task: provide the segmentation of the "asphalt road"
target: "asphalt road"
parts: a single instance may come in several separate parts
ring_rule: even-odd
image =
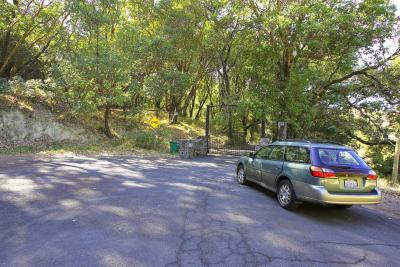
[[[360,207],[343,210],[312,205],[304,205],[294,213],[281,209],[276,202],[274,195],[256,186],[239,186],[234,179],[235,158],[210,157],[187,161],[171,158],[134,156],[98,157],[58,156],[51,158],[14,157],[0,158],[0,266],[240,266],[340,266],[344,265],[373,266],[400,266],[400,219],[379,210]]]

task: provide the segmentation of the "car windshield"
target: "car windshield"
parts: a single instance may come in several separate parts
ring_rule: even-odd
[[[324,165],[332,167],[366,167],[367,165],[366,164],[354,151],[350,150],[339,149],[323,148],[318,148],[317,151],[318,151],[317,156],[318,154],[319,159]]]

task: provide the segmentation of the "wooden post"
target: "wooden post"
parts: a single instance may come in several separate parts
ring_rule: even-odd
[[[399,167],[400,149],[400,135],[396,140],[396,144],[395,151],[393,168],[392,177],[392,184],[397,184],[399,180]]]

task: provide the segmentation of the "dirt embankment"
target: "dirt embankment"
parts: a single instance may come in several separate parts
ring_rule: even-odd
[[[42,143],[65,142],[69,141],[74,142],[82,142],[82,143],[95,140],[96,136],[82,126],[67,123],[57,120],[55,115],[50,112],[45,106],[38,105],[34,107],[23,107],[16,105],[0,105],[0,148],[6,148],[19,145],[30,145],[36,143]]]

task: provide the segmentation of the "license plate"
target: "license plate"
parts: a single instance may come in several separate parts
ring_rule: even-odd
[[[353,189],[358,188],[358,184],[356,180],[344,180],[344,187],[349,189]]]

